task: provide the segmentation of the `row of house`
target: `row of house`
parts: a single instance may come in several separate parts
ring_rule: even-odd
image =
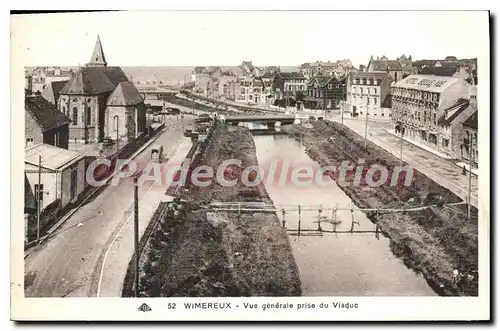
[[[278,67],[273,70],[254,67],[250,61],[244,61],[238,68],[239,75],[232,72],[216,76],[211,74],[213,90],[201,79],[197,86],[203,85],[208,96],[219,97],[251,104],[268,103],[273,100],[301,97],[301,102],[307,109],[328,109],[340,107],[343,116],[350,117],[365,116],[392,119],[395,131],[405,137],[426,145],[430,148],[452,157],[477,160],[477,147],[466,145],[474,138],[477,131],[477,106],[475,92],[477,81],[477,64],[475,59],[459,60],[455,57],[449,56],[442,60],[413,60],[411,56],[402,55],[391,61],[386,56],[376,57],[371,56],[368,64],[356,70],[348,60],[333,62],[317,62],[302,64],[297,72],[281,72]],[[204,76],[211,70],[200,70]]]
[[[341,100],[345,99],[345,80],[336,75],[316,74],[309,77],[302,72],[282,72],[279,67],[273,66],[262,68],[253,66],[252,61],[244,61],[234,70],[223,70],[219,67],[196,67],[191,74],[194,82],[194,92],[203,94],[208,97],[219,99],[225,99],[247,104],[262,105],[268,105],[275,100],[290,99],[299,99],[307,108],[334,108],[339,106]]]

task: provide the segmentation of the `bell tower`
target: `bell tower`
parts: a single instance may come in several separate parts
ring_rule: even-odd
[[[106,67],[107,65],[102,47],[102,46],[99,35],[98,35],[97,39],[92,56],[89,63],[88,62],[88,66],[95,67]]]

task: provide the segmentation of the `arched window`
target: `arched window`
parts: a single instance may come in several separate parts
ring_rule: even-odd
[[[77,125],[78,121],[78,111],[77,107],[73,107],[72,119],[72,123],[73,125]]]
[[[86,123],[87,125],[91,125],[91,108],[89,107],[87,108],[86,117]]]
[[[114,131],[117,132],[119,127],[119,117],[120,116],[116,115],[114,117]]]
[[[62,109],[62,113],[67,116],[66,108],[63,106]]]

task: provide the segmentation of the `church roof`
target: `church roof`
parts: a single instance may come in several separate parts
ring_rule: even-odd
[[[144,99],[138,91],[133,83],[129,81],[125,82],[120,82],[108,99],[107,105],[114,106],[125,106],[136,105],[142,103]]]
[[[128,81],[128,78],[120,67],[83,67],[77,71],[70,81],[63,87],[60,93],[62,95],[96,95],[113,92],[119,83]]]
[[[101,40],[100,42],[100,37],[98,36],[92,56],[90,60],[89,65],[94,66],[106,66],[107,64],[102,47]]]

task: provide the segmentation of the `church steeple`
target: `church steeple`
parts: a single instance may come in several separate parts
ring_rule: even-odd
[[[106,62],[99,35],[98,35],[94,50],[91,58],[89,63],[88,64],[89,66],[98,67],[103,67],[107,66],[107,62]]]

